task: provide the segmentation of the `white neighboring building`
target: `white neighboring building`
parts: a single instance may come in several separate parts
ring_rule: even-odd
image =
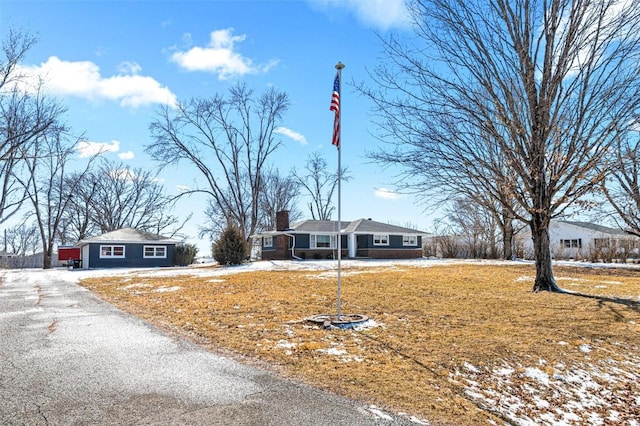
[[[633,235],[626,231],[587,222],[552,220],[549,231],[551,253],[553,258],[562,259],[591,260],[599,260],[610,261],[617,258],[623,259],[640,257],[640,237]],[[530,237],[530,231],[521,235],[524,240],[525,252],[525,257],[533,258],[533,243]]]

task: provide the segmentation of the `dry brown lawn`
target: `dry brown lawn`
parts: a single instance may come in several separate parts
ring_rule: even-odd
[[[459,264],[421,268],[401,266],[342,269],[342,313],[363,313],[374,320],[374,326],[359,330],[325,329],[303,320],[309,316],[336,311],[336,271],[278,270],[215,276],[162,276],[153,274],[106,277],[84,280],[82,284],[119,307],[162,327],[190,337],[208,348],[267,363],[283,375],[437,425],[508,423],[519,424],[629,424],[640,417],[640,314],[637,304],[628,305],[570,295],[531,292],[534,270],[531,265]],[[568,290],[640,301],[640,271],[591,269],[559,267],[554,270],[560,286]]]

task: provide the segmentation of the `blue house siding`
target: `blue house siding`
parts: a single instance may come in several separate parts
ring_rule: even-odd
[[[422,245],[422,237],[418,236],[416,239],[416,245],[403,245],[403,235],[389,235],[389,245],[374,245],[373,240],[374,236],[371,234],[366,234],[364,235],[357,235],[357,242],[358,248],[378,249],[397,249],[420,248]]]
[[[89,268],[96,268],[125,267],[166,267],[174,265],[174,254],[175,244],[153,244],[152,242],[144,243],[113,243],[105,241],[105,242],[89,243]],[[100,246],[125,246],[125,257],[100,258]],[[146,258],[143,256],[144,246],[149,246],[166,247],[166,258]]]
[[[296,248],[305,249],[309,249],[310,247],[310,234],[296,234],[295,241]],[[292,241],[289,243],[292,244]]]
[[[277,239],[281,242],[273,246],[263,247],[262,258],[267,260],[298,258],[333,258],[336,254],[336,248],[319,247],[315,248],[310,247],[314,235],[324,235],[320,245],[327,245],[327,235],[335,235],[337,228],[341,228],[342,235],[341,244],[343,257],[400,258],[417,258],[422,257],[422,238],[426,233],[413,229],[377,222],[370,219],[361,219],[354,221],[345,221],[339,222],[327,220],[307,220],[289,226],[287,211],[277,212],[276,230],[258,234],[255,236]],[[378,241],[386,244],[374,245],[374,236],[383,236]],[[410,245],[405,245],[404,241],[416,242]]]

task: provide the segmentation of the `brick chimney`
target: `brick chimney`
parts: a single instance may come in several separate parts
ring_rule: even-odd
[[[288,210],[284,210],[276,213],[276,231],[281,231],[288,230],[290,226],[289,221],[289,212]]]

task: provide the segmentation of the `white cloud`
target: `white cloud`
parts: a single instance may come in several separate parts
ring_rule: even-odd
[[[410,22],[409,13],[404,0],[309,0],[310,4],[314,7],[320,6],[326,9],[338,8],[345,9],[356,16],[362,23],[373,26],[379,29],[384,30],[394,27],[408,27]]]
[[[223,80],[247,74],[252,74],[269,71],[272,67],[276,65],[278,61],[272,61],[266,64],[258,65],[254,64],[252,59],[246,57],[235,51],[236,43],[246,40],[246,35],[233,35],[233,28],[211,31],[209,44],[204,47],[195,46],[185,51],[178,51],[172,54],[171,60],[183,68],[189,71],[200,71],[211,72],[217,74],[219,79]]]
[[[85,158],[90,157],[94,155],[101,154],[109,152],[118,152],[120,148],[120,141],[114,140],[110,143],[99,142],[83,141],[79,142],[76,149],[78,152],[81,158]]]
[[[38,66],[30,66],[22,67],[21,71],[31,78],[31,87],[36,87],[35,82],[42,78],[48,91],[58,95],[69,96],[74,96],[90,100],[106,99],[115,101],[119,101],[120,105],[136,107],[155,103],[172,105],[176,104],[176,96],[167,88],[151,77],[138,75],[142,68],[136,62],[124,62],[118,67],[119,75],[108,77],[103,77],[100,72],[100,68],[94,63],[89,61],[65,61],[53,56]]]
[[[274,133],[281,134],[290,138],[295,141],[299,142],[302,145],[307,145],[307,142],[305,136],[299,133],[285,127],[280,126],[275,129],[274,128]]]
[[[119,153],[118,156],[121,160],[129,160],[133,159],[135,155],[134,154],[132,151],[127,151],[125,152]]]
[[[374,193],[376,197],[389,200],[396,200],[401,198],[401,194],[394,192],[393,191],[386,188],[377,188]]]
[[[126,61],[121,63],[118,67],[118,71],[122,74],[138,74],[142,69],[140,65],[138,63],[129,61]]]

